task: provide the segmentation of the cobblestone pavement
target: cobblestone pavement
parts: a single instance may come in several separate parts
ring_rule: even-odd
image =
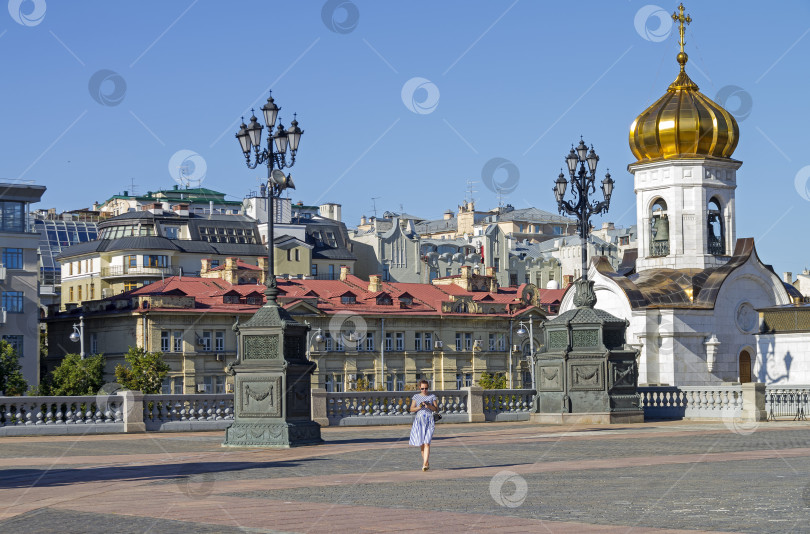
[[[323,428],[324,445],[283,450],[221,448],[222,432],[0,438],[0,532],[42,533],[240,532],[393,531],[476,532],[666,532],[689,531],[810,533],[810,423],[762,423],[753,428],[736,428],[719,423],[659,422],[634,425],[569,427],[510,423],[439,425],[433,444],[430,471],[422,473],[418,450],[407,445],[408,426]]]

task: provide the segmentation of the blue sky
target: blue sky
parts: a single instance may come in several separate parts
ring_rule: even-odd
[[[604,219],[625,227],[635,223],[635,198],[627,165],[633,161],[627,142],[629,123],[662,93],[677,74],[677,32],[666,17],[678,4],[619,1],[542,2],[529,0],[428,2],[334,1],[102,1],[10,0],[8,13],[0,13],[0,64],[3,74],[0,179],[28,179],[49,187],[39,207],[63,210],[85,207],[125,190],[141,193],[175,185],[168,163],[179,150],[195,152],[188,170],[202,185],[241,199],[266,173],[247,169],[234,137],[240,117],[261,106],[271,87],[286,127],[295,111],[305,132],[292,174],[298,188],[291,196],[308,204],[330,201],[342,203],[344,221],[351,227],[364,215],[389,210],[435,218],[464,201],[470,180],[479,209],[498,205],[492,182],[514,189],[503,202],[556,211],[551,187],[570,145],[582,135],[600,154],[600,178],[608,167],[617,183],[610,212]],[[777,3],[705,1],[685,5],[693,20],[687,31],[688,73],[706,94],[737,115],[742,135],[734,157],[744,162],[737,176],[737,236],[755,238],[760,257],[779,272],[810,267],[807,245],[810,166],[807,131],[810,42],[810,3],[794,0]],[[481,174],[494,157],[513,163],[488,176]]]

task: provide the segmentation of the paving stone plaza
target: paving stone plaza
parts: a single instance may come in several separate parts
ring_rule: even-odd
[[[0,533],[390,532],[681,532],[810,532],[810,425],[805,422],[761,422],[745,428],[731,424],[680,421],[608,426],[548,426],[525,423],[439,424],[434,438],[429,472],[422,472],[418,449],[407,446],[409,426],[323,428],[324,445],[279,450],[222,448],[222,432],[171,433],[3,438],[0,456]]]

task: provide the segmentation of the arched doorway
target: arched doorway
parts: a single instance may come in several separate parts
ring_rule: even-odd
[[[740,352],[739,359],[739,381],[742,383],[746,383],[751,382],[751,356],[750,352],[746,348]]]

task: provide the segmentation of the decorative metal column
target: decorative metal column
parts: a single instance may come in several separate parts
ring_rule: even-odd
[[[235,377],[234,423],[227,429],[223,445],[238,447],[265,447],[280,448],[321,443],[320,425],[312,420],[310,399],[311,391],[310,379],[317,365],[307,359],[306,348],[308,325],[298,323],[277,301],[278,292],[274,268],[274,202],[285,188],[295,188],[290,177],[280,170],[294,164],[301,133],[297,121],[293,119],[291,128],[287,130],[279,123],[276,133],[271,134],[279,109],[270,96],[262,109],[269,132],[265,149],[260,146],[262,128],[254,114],[248,127],[244,122],[236,135],[246,159],[247,167],[252,168],[264,163],[268,170],[268,255],[269,267],[265,304],[247,323],[234,325],[238,344],[238,359],[228,365],[228,372]],[[288,162],[286,155],[288,144],[291,156]],[[253,161],[250,152],[252,147],[255,153]]]
[[[587,281],[587,240],[590,233],[590,216],[603,213],[608,211],[614,183],[608,171],[601,185],[604,200],[591,202],[588,197],[590,193],[595,193],[596,170],[599,159],[591,145],[590,152],[582,139],[576,149],[572,147],[566,159],[574,201],[568,201],[564,200],[568,182],[562,172],[558,176],[553,189],[557,203],[559,212],[576,216],[578,223],[579,235],[581,239],[581,255],[582,265],[581,278],[576,282],[577,288],[575,302],[577,306],[586,305],[593,307],[596,299],[593,290],[593,283]],[[588,167],[586,171],[586,162]]]
[[[620,423],[643,422],[644,412],[639,408],[637,356],[638,351],[625,341],[627,322],[595,307],[596,299],[592,281],[587,280],[587,238],[590,232],[590,215],[607,212],[614,182],[608,173],[602,183],[604,202],[589,202],[588,195],[595,190],[595,172],[599,157],[581,139],[579,146],[571,151],[566,159],[576,202],[563,201],[567,182],[562,172],[558,177],[554,189],[559,211],[577,216],[582,244],[582,277],[577,281],[574,302],[576,307],[543,324],[543,345],[535,359],[536,393],[530,421],[541,423]]]

